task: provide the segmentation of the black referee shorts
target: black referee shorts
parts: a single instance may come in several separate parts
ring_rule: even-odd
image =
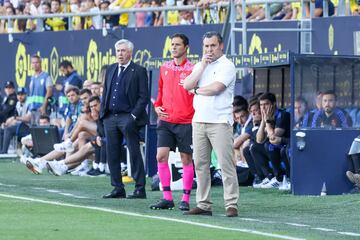
[[[192,154],[192,124],[176,124],[164,121],[159,121],[157,128],[157,147],[169,147],[171,151],[175,151],[177,146],[179,151],[185,153]]]

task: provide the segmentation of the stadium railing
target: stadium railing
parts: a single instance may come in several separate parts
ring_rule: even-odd
[[[0,20],[7,20],[9,28],[11,29],[13,25],[13,21],[17,19],[42,19],[58,17],[61,18],[68,18],[68,22],[71,23],[73,18],[78,16],[82,17],[95,16],[100,16],[119,15],[125,13],[134,14],[138,12],[151,12],[158,11],[163,13],[164,19],[164,26],[168,26],[167,15],[167,11],[193,11],[195,23],[201,24],[201,11],[204,7],[193,5],[184,5],[182,6],[173,6],[155,7],[133,8],[114,10],[94,12],[74,13],[45,14],[33,16],[29,15],[0,16]],[[246,6],[253,5],[263,4],[265,12],[265,20],[270,20],[270,4],[277,3],[287,3],[300,2],[301,6],[305,6],[305,3],[310,2],[310,16],[314,17],[314,2],[309,0],[246,0]],[[345,16],[350,14],[350,2],[347,0],[339,0],[338,5],[337,16]],[[227,7],[234,1],[232,0],[229,2],[214,3],[209,5],[206,9],[211,9],[217,11],[222,7]],[[328,16],[328,0],[323,0],[323,16]],[[38,21],[36,31],[43,31],[42,21]],[[302,19],[306,18],[305,17],[305,7],[302,7]],[[234,5],[238,6],[242,6],[243,2],[242,1]],[[71,24],[69,24],[69,30],[73,30]],[[236,22],[236,17],[232,20]],[[213,23],[219,23],[218,21]]]

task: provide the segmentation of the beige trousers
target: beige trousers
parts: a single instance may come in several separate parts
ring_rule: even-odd
[[[226,209],[230,207],[237,208],[237,204],[239,196],[239,189],[236,171],[236,167],[233,161],[233,132],[231,124],[221,123],[198,123],[196,122],[191,125],[193,125],[193,137],[194,159],[197,182],[196,201],[198,207],[204,210],[211,210],[211,204],[212,204],[210,196],[211,182],[210,172],[211,152],[213,148],[217,156],[221,171],[224,191],[224,201]]]

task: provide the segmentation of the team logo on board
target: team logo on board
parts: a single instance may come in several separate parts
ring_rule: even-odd
[[[87,55],[87,80],[97,81],[98,79],[98,70],[99,72],[98,66],[99,61],[97,51],[97,43],[93,40],[91,39],[90,41],[88,50]]]
[[[50,59],[50,76],[53,83],[55,83],[58,77],[59,71],[58,73],[59,65],[59,56],[57,51],[55,47],[54,46],[51,52]]]
[[[26,82],[27,64],[26,50],[25,46],[21,43],[19,43],[15,59],[15,74],[17,85],[20,87],[24,87]]]

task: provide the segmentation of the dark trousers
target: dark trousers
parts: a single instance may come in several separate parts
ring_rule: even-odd
[[[100,150],[100,161],[98,161],[105,164],[107,162],[106,147],[106,143],[105,146],[101,147]]]
[[[284,172],[281,166],[281,160],[282,162],[280,151],[282,147],[283,146],[279,146],[271,144],[268,142],[266,142],[265,145],[265,149],[270,159],[272,166],[274,174],[278,181],[281,181],[284,174]]]
[[[12,138],[17,135],[19,138],[27,135],[30,134],[29,127],[25,124],[21,123],[17,123],[17,124],[13,126],[7,127],[4,130],[3,139],[1,152],[6,154],[8,151],[9,146]]]
[[[357,154],[347,155],[348,166],[348,170],[354,173],[359,174],[360,174],[360,155],[358,152]]]
[[[262,179],[266,177],[267,176],[264,176],[261,170],[261,166],[256,162],[255,161],[252,155],[251,156],[250,148],[252,144],[251,145],[244,148],[243,150],[243,154],[249,167],[250,172],[255,176],[257,175],[258,176]]]
[[[98,164],[99,162],[100,164],[101,154],[101,148],[100,147],[96,147],[95,150],[94,154],[95,152],[95,158],[94,162]]]
[[[3,128],[0,128],[0,152],[2,153],[3,146],[3,142],[4,130]]]
[[[255,143],[251,145],[250,151],[253,158],[255,162],[259,167],[260,165],[260,170],[263,176],[268,177],[270,180],[273,176],[273,173],[269,165],[269,161],[270,161],[269,157],[265,149],[265,145],[263,144]]]
[[[97,146],[99,145],[94,146],[95,150],[95,158],[94,162],[98,164],[101,163],[102,163],[106,164],[107,161],[106,156],[106,143],[103,142],[101,147]]]
[[[119,189],[124,188],[121,175],[121,158],[123,158],[122,149],[123,138],[125,138],[130,157],[132,176],[136,182],[135,186],[136,190],[145,191],[145,173],[143,161],[140,149],[140,145],[139,128],[130,113],[124,113],[122,114],[109,114],[104,120],[105,135],[107,140],[106,147],[107,158],[111,177],[111,185]]]
[[[281,158],[283,163],[284,163],[285,167],[285,172],[287,177],[289,178],[290,176],[290,161],[289,152],[290,146],[288,145],[284,146],[283,146],[280,151]]]

